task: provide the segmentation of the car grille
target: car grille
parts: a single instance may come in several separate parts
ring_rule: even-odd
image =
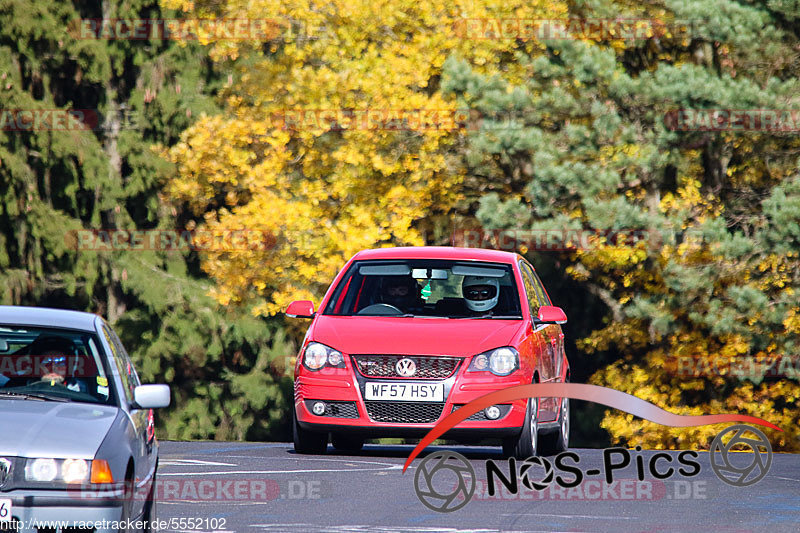
[[[319,416],[325,416],[345,418],[358,418],[358,411],[355,402],[341,401],[315,400],[305,400],[307,409],[311,411],[314,404],[318,401],[323,401],[326,405],[326,412]]]
[[[454,357],[386,355],[353,355],[355,366],[364,377],[385,378],[430,379],[445,379],[451,376],[459,366],[461,359]],[[396,364],[403,359],[411,359],[416,367],[416,371],[411,376],[402,376],[397,371]]]
[[[402,402],[365,401],[368,416],[374,421],[381,422],[406,423],[432,423],[439,419],[442,414],[444,403]]]
[[[20,460],[16,457],[0,457],[0,488],[11,486],[13,481],[15,464]],[[1,526],[4,522],[0,522]]]

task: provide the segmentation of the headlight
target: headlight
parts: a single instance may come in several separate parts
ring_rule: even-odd
[[[29,459],[25,468],[25,479],[29,481],[42,482],[50,482],[79,483],[88,481],[90,469],[88,461],[81,459],[67,459],[37,458],[35,459]]]
[[[54,459],[44,458],[37,458],[27,465],[25,471],[27,480],[35,481],[48,482],[52,481],[58,476],[58,465]]]
[[[89,469],[87,461],[80,459],[65,459],[62,465],[62,478],[67,483],[77,483],[85,481],[87,478],[89,473]]]
[[[303,363],[306,368],[313,371],[319,370],[325,366],[329,366],[339,368],[345,368],[344,357],[342,353],[332,348],[320,343],[315,342],[311,342],[305,348],[303,356]]]
[[[473,357],[472,361],[467,371],[489,371],[496,375],[501,376],[509,375],[519,368],[519,354],[513,347],[503,347],[479,354]]]

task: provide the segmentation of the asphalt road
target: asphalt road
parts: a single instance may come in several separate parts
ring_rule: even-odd
[[[352,455],[337,453],[329,446],[327,456],[296,455],[288,443],[162,442],[157,484],[158,516],[167,531],[286,532],[411,532],[578,531],[641,532],[706,531],[710,533],[747,531],[800,532],[800,455],[774,453],[769,473],[755,485],[737,488],[721,481],[710,467],[708,453],[699,452],[700,472],[689,478],[676,474],[664,481],[655,480],[646,468],[655,451],[640,452],[646,473],[644,481],[637,481],[635,453],[628,468],[616,470],[613,484],[605,483],[604,474],[588,475],[580,486],[564,490],[554,482],[538,493],[521,487],[516,495],[495,482],[500,492],[493,497],[487,493],[486,459],[492,459],[509,476],[508,463],[500,457],[500,448],[464,447],[430,447],[430,451],[454,450],[466,456],[475,469],[476,491],[464,508],[448,513],[434,512],[422,504],[414,490],[416,469],[422,462],[418,457],[404,475],[401,467],[413,447],[367,445],[362,452]],[[603,469],[603,450],[577,449],[580,468],[586,471]],[[664,471],[668,466],[662,457],[657,470]],[[669,452],[676,468],[678,452]],[[543,470],[530,479],[542,480]]]

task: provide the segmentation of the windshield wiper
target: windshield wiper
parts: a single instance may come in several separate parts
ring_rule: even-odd
[[[58,396],[54,396],[42,393],[16,392],[4,391],[0,391],[0,397],[21,397],[27,399],[38,399],[48,401],[68,402],[71,401],[67,398]]]
[[[417,315],[408,313],[404,314],[361,314],[351,315],[349,316],[372,317],[378,317],[403,318],[407,318],[417,316]]]
[[[491,313],[478,316],[461,316],[451,317],[449,318],[462,319],[471,319],[469,320],[476,319],[521,319],[521,316],[503,315],[494,315]]]

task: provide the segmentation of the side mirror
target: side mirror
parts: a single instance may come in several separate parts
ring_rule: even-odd
[[[150,409],[166,407],[170,405],[170,390],[167,385],[159,384],[138,385],[134,390],[134,407],[138,409]]]
[[[564,324],[568,321],[566,315],[560,307],[552,306],[541,306],[538,313],[538,317],[533,320],[535,324]]]
[[[298,301],[294,301],[290,303],[285,312],[286,315],[293,318],[313,318],[315,314],[313,302],[306,300],[302,300]]]

